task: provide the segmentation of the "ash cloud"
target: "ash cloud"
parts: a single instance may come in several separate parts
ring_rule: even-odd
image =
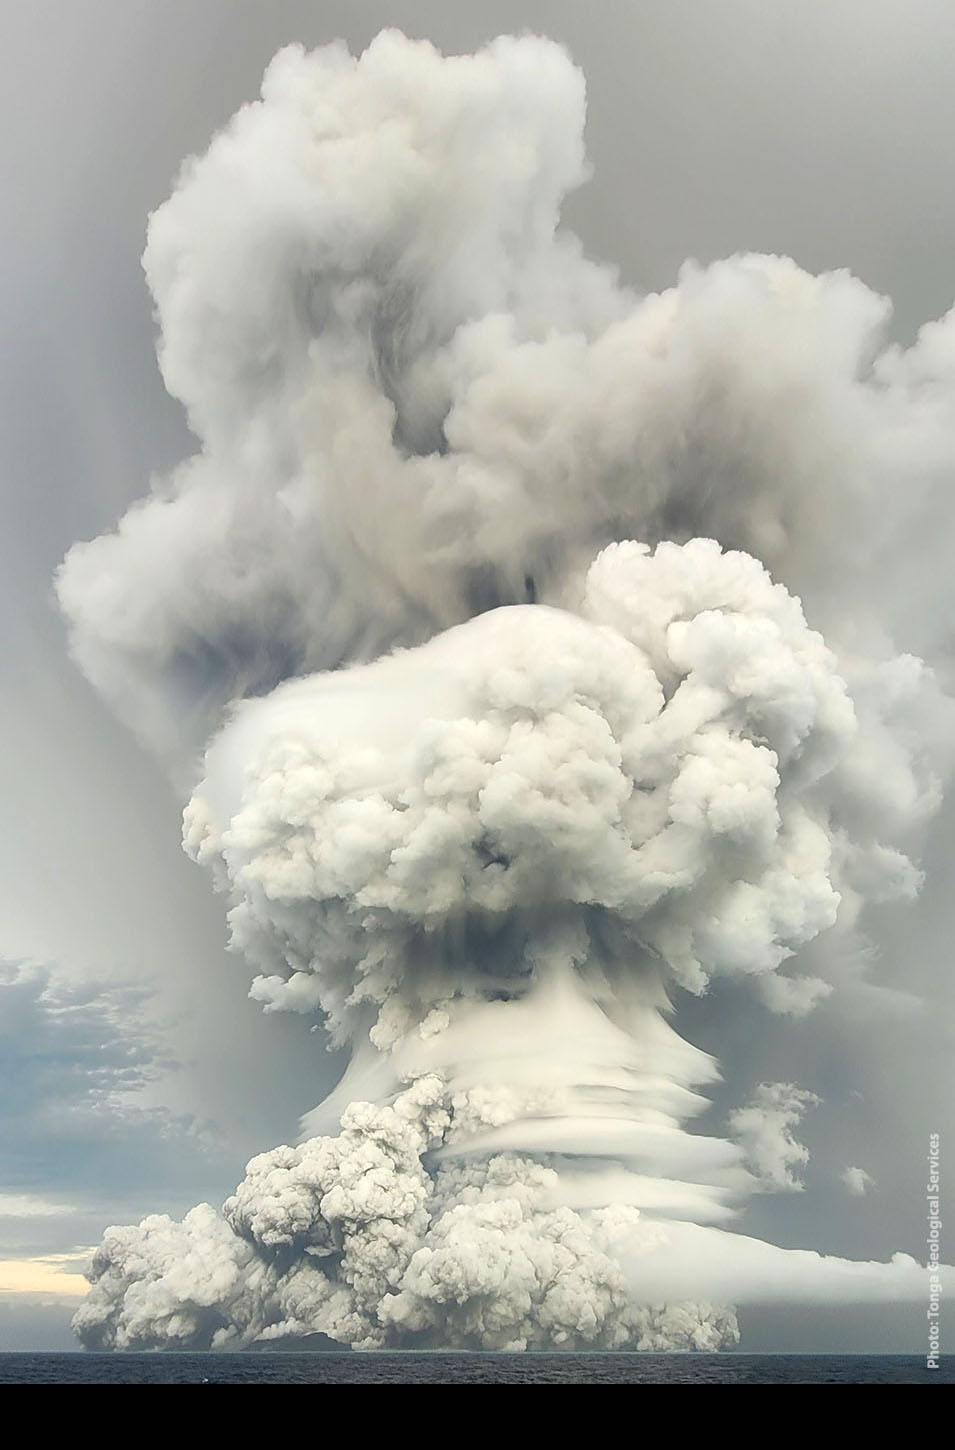
[[[906,353],[885,343],[889,304],[845,272],[811,278],[787,258],[746,256],[684,269],[670,292],[638,298],[559,224],[562,197],[585,179],[583,77],[555,44],[503,37],[476,55],[451,57],[387,31],[356,60],[341,46],[280,51],[265,74],[261,100],[242,109],[151,217],[144,266],[157,307],[163,379],[185,408],[201,449],[105,536],[71,549],[56,582],[77,662],[185,789],[184,845],[227,898],[232,943],[249,961],[264,1009],[320,1014],[353,1060],[337,1090],[305,1119],[306,1142],[259,1156],[226,1207],[107,1232],[76,1327],[90,1345],[223,1345],[319,1330],[352,1345],[719,1347],[737,1335],[730,1302],[918,1297],[923,1285],[913,1260],[866,1266],[761,1244],[722,1226],[752,1191],[795,1188],[806,1153],[790,1132],[815,1095],[797,1084],[762,1085],[721,1139],[689,1130],[719,1069],[669,1025],[670,997],[745,979],[770,1010],[803,1017],[834,988],[818,946],[808,973],[799,951],[856,932],[867,904],[913,898],[921,883],[916,850],[948,772],[953,705],[929,663],[944,630],[947,573],[924,568],[913,590],[910,551],[955,459],[952,316],[929,326]]]
[[[221,1216],[202,1204],[178,1223],[157,1215],[134,1229],[110,1229],[93,1263],[94,1288],[75,1323],[87,1343],[121,1348],[194,1346],[227,1347],[319,1331],[358,1348],[381,1348],[395,1343],[517,1350],[572,1344],[713,1349],[738,1335],[733,1313],[698,1304],[651,1308],[635,1305],[613,1250],[641,1226],[636,1210],[616,1207],[581,1215],[564,1206],[541,1207],[541,1200],[558,1181],[555,1171],[527,1158],[502,1154],[429,1172],[422,1157],[443,1139],[454,1121],[441,1082],[424,1076],[386,1107],[356,1102],[343,1113],[340,1136],[308,1139],[300,1148],[280,1148],[256,1158]]]
[[[799,1174],[800,1168],[809,1161],[809,1150],[796,1139],[792,1130],[801,1120],[807,1110],[820,1106],[820,1099],[814,1094],[791,1083],[759,1084],[752,1100],[730,1114],[729,1125],[759,1183],[769,1191],[801,1191],[804,1186]]]

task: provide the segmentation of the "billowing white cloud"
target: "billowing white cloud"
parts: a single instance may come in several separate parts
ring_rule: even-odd
[[[560,1183],[556,1170],[528,1156],[508,1153],[453,1159],[429,1170],[427,1157],[454,1135],[457,1112],[439,1078],[427,1075],[385,1106],[354,1102],[344,1111],[340,1134],[273,1150],[250,1161],[245,1178],[220,1213],[203,1203],[178,1223],[156,1215],[134,1228],[110,1228],[90,1267],[93,1289],[73,1320],[85,1343],[94,1348],[222,1348],[316,1332],[363,1349],[405,1345],[512,1350],[574,1347],[714,1350],[738,1340],[735,1314],[712,1303],[731,1296],[741,1303],[910,1301],[924,1294],[924,1270],[902,1254],[888,1264],[863,1264],[775,1247],[725,1230],[647,1216],[629,1204],[574,1210],[559,1203]]]
[[[816,1095],[789,1083],[764,1083],[759,1085],[750,1101],[730,1114],[728,1121],[734,1137],[743,1150],[747,1165],[754,1173],[760,1186],[771,1191],[799,1191],[805,1186],[798,1174],[810,1157],[808,1149],[794,1138],[792,1130],[801,1120],[807,1108],[817,1107],[821,1101]]]
[[[914,855],[950,764],[953,708],[933,670],[911,651],[936,644],[947,572],[924,567],[917,591],[901,588],[910,558],[897,544],[921,512],[940,503],[955,459],[955,322],[943,318],[906,353],[882,344],[889,305],[845,272],[811,278],[787,258],[746,256],[684,271],[668,293],[635,298],[558,223],[562,196],[585,178],[583,80],[561,48],[529,36],[454,59],[388,31],[355,60],[340,46],[283,50],[267,69],[260,101],[243,108],[152,217],[144,263],[160,321],[163,377],[186,408],[201,449],[105,536],[70,551],[56,582],[77,661],[186,787],[185,845],[228,897],[232,943],[254,966],[253,994],[267,1009],[321,1014],[354,1058],[339,1089],[308,1118],[308,1142],[259,1157],[225,1208],[108,1232],[78,1326],[90,1344],[223,1344],[318,1329],[348,1343],[571,1344],[709,1347],[733,1340],[732,1313],[711,1307],[757,1292],[890,1296],[914,1284],[911,1261],[870,1266],[789,1255],[715,1226],[753,1188],[794,1189],[805,1153],[790,1131],[814,1096],[789,1084],[766,1085],[731,1120],[736,1143],[687,1130],[718,1070],[665,1021],[669,992],[745,980],[773,1011],[803,1016],[832,989],[822,952],[805,973],[798,953],[821,937],[855,932],[866,904],[913,897],[922,881]]]

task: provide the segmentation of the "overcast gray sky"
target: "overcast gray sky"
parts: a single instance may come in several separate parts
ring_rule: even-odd
[[[894,300],[896,333],[904,339],[955,301],[955,92],[955,11],[947,1],[621,0],[485,3],[252,3],[248,0],[36,0],[28,6],[6,2],[0,169],[9,218],[0,243],[4,336],[0,487],[3,499],[0,801],[0,956],[8,965],[0,1005],[0,1076],[5,1092],[0,1219],[0,1260],[36,1263],[95,1243],[104,1223],[225,1194],[249,1153],[295,1135],[297,1118],[335,1079],[335,1066],[299,1019],[265,1018],[246,999],[247,971],[224,952],[223,907],[179,849],[179,803],[156,765],[117,724],[69,662],[49,583],[68,546],[105,530],[150,481],[192,449],[179,407],[165,395],[155,363],[150,305],[139,264],[148,212],[166,197],[179,164],[256,91],[265,64],[283,42],[346,39],[354,51],[389,24],[454,51],[469,50],[503,30],[533,29],[564,41],[587,76],[591,182],[570,200],[566,215],[593,255],[612,261],[641,290],[668,286],[686,256],[709,260],[741,249],[788,253],[810,271],[846,266]],[[682,1033],[721,1057],[728,1079],[717,1112],[763,1075],[811,1082],[827,1103],[802,1134],[814,1154],[804,1194],[756,1203],[746,1225],[778,1242],[858,1256],[922,1251],[921,1160],[929,1130],[945,1130],[951,1092],[950,875],[955,821],[950,807],[937,823],[926,860],[929,882],[917,907],[880,918],[875,978],[907,979],[932,1009],[833,999],[806,1025],[762,1019],[755,1033],[742,997],[738,1015],[681,1002]],[[63,1342],[65,1313],[43,1292],[0,1295],[0,1347]],[[827,1339],[818,1322],[791,1331],[820,1348],[887,1344],[880,1328],[845,1315]],[[851,1200],[837,1183],[848,1141],[880,1192]],[[42,1281],[9,1273],[5,1282],[22,1290]],[[903,1328],[920,1348],[921,1328],[910,1318]]]

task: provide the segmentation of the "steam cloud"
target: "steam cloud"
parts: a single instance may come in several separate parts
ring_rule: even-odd
[[[738,1336],[731,1302],[921,1297],[924,1274],[911,1258],[867,1265],[774,1248],[721,1226],[751,1191],[795,1188],[807,1154],[791,1133],[814,1094],[793,1084],[763,1084],[720,1139],[688,1131],[718,1067],[668,1025],[669,993],[745,978],[771,1010],[802,1016],[833,988],[821,950],[801,969],[800,948],[853,931],[865,902],[914,897],[922,878],[910,854],[941,797],[952,705],[930,668],[894,643],[932,653],[942,609],[927,569],[911,588],[911,542],[955,461],[955,315],[927,327],[909,351],[883,345],[889,305],[845,272],[811,278],[786,258],[748,256],[684,270],[671,292],[637,298],[558,224],[562,197],[585,179],[583,77],[555,44],[502,37],[477,55],[451,58],[388,31],[356,60],[341,46],[280,51],[266,71],[260,101],[242,109],[151,218],[144,264],[161,325],[160,363],[168,389],[183,402],[202,449],[102,538],[72,548],[56,581],[77,662],[186,788],[185,846],[227,896],[232,941],[256,970],[251,994],[269,1010],[319,1013],[353,1060],[339,1088],[306,1118],[306,1140],[258,1156],[226,1206],[107,1231],[75,1327],[89,1346],[221,1346],[320,1331],[348,1345],[720,1347]]]

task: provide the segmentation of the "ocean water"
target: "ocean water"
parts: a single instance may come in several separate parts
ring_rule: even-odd
[[[955,1356],[942,1356],[940,1370],[927,1370],[924,1356],[840,1355],[655,1354],[335,1353],[243,1353],[98,1354],[86,1353],[0,1353],[0,1384],[667,1384],[910,1384],[955,1382]]]

